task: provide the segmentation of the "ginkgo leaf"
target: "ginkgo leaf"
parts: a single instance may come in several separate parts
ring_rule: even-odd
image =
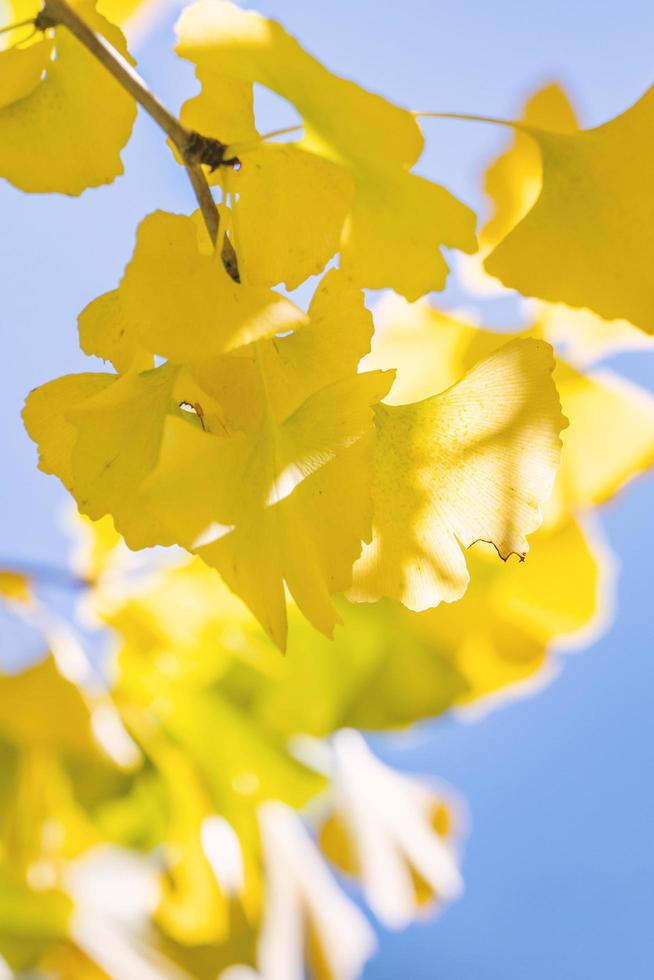
[[[197,398],[204,410],[202,391],[220,403],[222,414],[221,430],[255,432],[269,412],[276,421],[283,421],[312,393],[333,382],[356,373],[358,364],[369,349],[373,330],[372,316],[365,306],[362,292],[339,270],[330,270],[320,282],[310,304],[307,325],[287,335],[260,342],[219,358],[194,363],[189,371],[201,386]]]
[[[116,609],[104,606],[103,621],[119,635],[121,646],[119,664],[132,678],[140,670],[147,704],[162,696],[161,684],[153,680],[159,672],[175,687],[191,689],[212,685],[230,700],[235,692],[232,683],[236,676],[237,704],[243,691],[249,690],[248,711],[264,729],[284,742],[298,731],[322,737],[344,724],[367,728],[397,727],[446,710],[469,689],[454,663],[454,649],[441,654],[433,638],[420,636],[418,618],[387,599],[374,606],[335,600],[344,624],[331,640],[320,634],[307,622],[294,604],[288,606],[291,625],[287,656],[271,657],[271,642],[244,605],[227,588],[216,571],[197,559],[176,568],[168,568],[146,591],[127,597]],[[484,568],[483,583],[489,582],[494,570]]]
[[[606,611],[611,598],[608,563],[605,546],[571,519],[564,524],[534,532],[528,561],[500,563],[492,546],[479,543],[469,550],[470,583],[462,599],[417,614],[388,599],[374,605],[337,603],[343,622],[331,642],[314,632],[292,610],[289,650],[264,685],[256,680],[257,694],[251,709],[277,735],[290,737],[295,730],[322,737],[345,725],[374,730],[401,728],[420,720],[440,715],[454,708],[529,691],[552,676],[558,661],[549,651],[550,642],[572,644],[575,636],[589,637],[607,622]],[[255,641],[246,634],[242,640],[242,658]]]
[[[392,287],[412,299],[444,285],[447,267],[438,246],[475,251],[474,215],[443,188],[411,173],[423,149],[423,136],[412,114],[328,71],[299,45],[278,23],[229,3],[201,0],[185,10],[178,25],[178,53],[195,63],[204,92],[193,100],[193,112],[207,121],[208,134],[226,140],[221,128],[225,114],[211,88],[221,76],[237,83],[261,83],[294,105],[304,120],[305,136],[298,146],[345,169],[354,183],[354,200],[341,237],[341,265],[360,285],[372,288]],[[312,211],[322,225],[327,221],[322,185],[315,185]],[[293,181],[287,180],[284,198],[293,196]],[[212,118],[209,105],[217,107]]]
[[[361,975],[365,963],[376,947],[374,933],[360,910],[337,886],[298,815],[282,803],[271,801],[260,808],[260,819],[266,874],[265,914],[259,938],[257,960],[261,976],[273,980],[298,980],[305,975],[305,959],[310,976],[336,980],[352,980]]]
[[[383,595],[398,599],[411,609],[420,610],[460,598],[470,580],[461,548],[480,540],[492,542],[503,559],[514,553],[523,558],[528,549],[526,538],[542,521],[541,508],[550,495],[560,455],[559,432],[565,423],[551,375],[553,360],[551,347],[540,340],[512,341],[472,370],[461,382],[439,395],[408,406],[377,406],[373,496],[373,538],[355,567],[351,598],[371,602]]]
[[[471,582],[461,601],[417,614],[388,599],[374,605],[336,602],[344,624],[330,641],[315,631],[292,604],[289,610],[291,625],[287,656],[271,659],[271,644],[244,607],[228,591],[215,572],[198,560],[166,571],[142,593],[130,596],[103,618],[121,637],[120,664],[133,685],[138,674],[145,704],[168,701],[159,674],[176,690],[212,686],[240,705],[246,692],[249,715],[277,739],[286,740],[298,731],[321,737],[344,725],[373,729],[399,728],[455,707],[531,689],[552,675],[558,661],[547,650],[553,639],[559,644],[605,623],[608,600],[606,548],[573,520],[534,533],[528,562],[501,564],[493,547],[479,544],[470,549]]]
[[[172,393],[177,372],[169,365],[141,374],[128,374],[118,378],[103,391],[68,411],[65,415],[78,432],[72,456],[73,491],[81,512],[96,520],[110,513],[117,528],[132,548],[170,542],[162,538],[160,528],[147,518],[140,505],[138,491],[144,481],[157,465],[166,418],[171,414],[180,414]]]
[[[435,250],[435,241],[447,247],[469,252],[475,252],[474,218],[447,190],[415,174],[395,172],[390,167],[386,169],[355,171],[356,194],[353,208],[344,230],[341,252],[341,265],[356,281],[369,288],[377,289],[391,287],[411,301],[431,291],[444,288],[448,267],[440,252]]]
[[[506,236],[536,201],[542,186],[542,162],[538,146],[530,135],[519,129],[515,132],[511,146],[498,157],[486,171],[484,183],[486,192],[493,202],[494,212],[480,231],[479,236],[482,248],[488,250]],[[521,121],[533,126],[556,132],[567,133],[576,131],[578,127],[574,109],[568,97],[559,84],[551,83],[537,90],[528,100],[521,115]]]
[[[133,15],[136,10],[143,4],[147,4],[148,0],[98,0],[97,6],[101,14],[116,24],[123,22]]]
[[[600,504],[611,498],[626,482],[647,469],[654,463],[654,397],[641,388],[607,369],[598,369],[584,374],[560,360],[554,374],[564,412],[570,420],[570,426],[563,434],[562,462],[553,497],[547,509],[548,521],[561,520],[571,510],[584,510]]]
[[[425,300],[411,304],[396,294],[387,291],[373,307],[375,329],[370,353],[362,360],[362,369],[395,369],[395,380],[386,400],[388,404],[400,405],[425,399],[454,385],[475,362],[469,354],[474,344],[477,349],[478,338],[487,335],[495,345],[481,353],[477,360],[503,345],[511,338],[504,334],[484,331],[474,324],[454,318]]]
[[[100,63],[64,27],[55,29],[55,59],[45,55],[46,47],[41,53],[48,59],[44,78],[24,97],[0,110],[0,175],[22,190],[39,193],[54,192],[77,195],[87,188],[109,183],[123,172],[120,154],[129,138],[136,115],[136,105]],[[93,2],[86,0],[76,7],[84,20],[124,55],[129,56],[120,30],[96,13]],[[33,65],[31,80],[36,76]],[[36,51],[29,56],[36,58]]]
[[[117,528],[133,549],[171,541],[164,540],[162,529],[151,520],[146,520],[138,498],[138,490],[157,462],[166,415],[180,411],[173,397],[176,369],[170,364],[140,374],[130,373],[122,376],[103,374],[72,375],[61,378],[35,390],[28,398],[23,415],[28,434],[39,444],[40,468],[59,477],[74,496],[81,512],[96,520],[111,512]]]
[[[73,491],[72,455],[77,438],[77,431],[67,418],[67,412],[76,405],[83,402],[110,386],[116,380],[114,375],[88,373],[61,377],[32,391],[28,397],[23,412],[23,420],[28,433],[39,446],[39,468],[46,473],[56,475],[68,490]]]
[[[0,50],[0,110],[30,95],[40,82],[50,60],[53,48],[52,39],[41,33],[37,33],[23,41],[19,40],[6,50]]]
[[[372,324],[361,294],[339,270],[327,273],[311,304],[309,325],[295,333],[187,368],[171,364],[136,374],[71,376],[32,392],[24,413],[29,434],[40,444],[41,468],[60,476],[76,498],[80,511],[96,520],[109,513],[130,547],[141,548],[156,544],[182,544],[219,569],[235,591],[249,603],[281,646],[285,636],[284,578],[310,620],[329,633],[338,619],[328,595],[349,586],[352,564],[370,530],[370,473],[371,405],[387,392],[391,376],[356,374],[357,364],[369,346]],[[180,357],[198,349],[195,323],[178,339]],[[118,301],[123,312],[123,287],[101,300],[99,326],[111,321],[102,308]],[[123,358],[112,339],[96,333],[92,348]],[[211,385],[227,407],[221,422],[222,407],[211,396]],[[195,405],[197,415],[180,411],[183,402]]]
[[[253,86],[251,82],[224,74],[221,65],[202,60],[196,64],[196,76],[200,84],[200,93],[183,104],[180,110],[180,120],[189,129],[205,134],[219,132],[222,142],[228,145],[257,143],[260,137],[255,125]],[[208,181],[222,184],[222,174],[220,168],[207,174]]]
[[[387,929],[403,928],[436,902],[452,901],[460,896],[463,882],[458,867],[457,838],[461,834],[454,831],[455,809],[452,802],[428,782],[404,775],[385,765],[372,754],[360,733],[344,728],[331,739],[333,767],[332,814],[321,828],[320,845],[327,856],[339,866],[360,878],[367,903]],[[343,851],[352,861],[351,867],[342,864]]]
[[[546,509],[547,523],[567,520],[571,512],[586,510],[606,501],[631,478],[649,467],[654,460],[654,400],[647,391],[608,370],[593,370],[583,374],[561,357],[557,355],[554,379],[569,426],[562,432],[563,451],[553,493]],[[392,364],[396,370],[396,379],[387,399],[392,405],[425,398],[453,384],[466,372],[505,343],[506,335],[452,319],[425,302],[409,305],[398,296],[386,296],[375,311],[376,329],[372,351],[363,361],[364,368],[386,369]],[[519,336],[554,338],[576,333],[579,314],[564,308],[549,308],[541,311],[535,324]],[[566,323],[571,315],[574,323]]]
[[[240,170],[223,178],[224,186],[238,197],[233,205],[234,239],[242,281],[272,286],[282,283],[290,290],[297,288],[308,277],[319,273],[338,249],[343,224],[351,205],[353,186],[350,175],[334,163],[292,144],[262,144],[243,156]],[[321,207],[316,207],[316,195],[319,188]]]
[[[269,417],[254,434],[220,438],[172,418],[166,421],[158,466],[144,486],[146,511],[166,526],[170,536],[219,570],[230,588],[247,603],[274,641],[283,648],[286,638],[286,606],[283,583],[287,584],[303,613],[317,628],[329,634],[339,618],[329,596],[349,586],[352,564],[370,530],[369,472],[372,430],[372,406],[389,390],[390,376],[376,372],[343,379],[311,395],[285,422],[278,424]]]
[[[148,370],[154,366],[154,356],[140,345],[138,338],[138,321],[131,320],[125,315],[120,289],[114,289],[96,298],[83,310],[78,319],[79,336],[81,349],[89,355],[94,355],[111,362],[118,372],[125,372],[131,369],[138,371]]]
[[[649,333],[654,333],[654,303],[652,299],[650,257],[654,243],[654,203],[650,176],[654,163],[654,149],[649,134],[654,123],[654,87],[629,110],[597,128],[574,133],[556,132],[520,122],[516,128],[535,139],[542,157],[543,176],[541,193],[532,209],[485,260],[486,271],[522,294],[575,307],[587,307],[606,319],[626,319]]]
[[[497,620],[514,624],[515,629],[527,632],[546,649],[555,640],[559,646],[572,645],[575,637],[582,634],[587,637],[599,620],[605,623],[612,596],[607,592],[612,572],[611,556],[594,522],[586,520],[582,523],[571,517],[554,528],[543,527],[533,535],[531,560],[521,565],[512,562],[480,587],[479,593],[484,592],[488,614]],[[481,543],[473,548],[472,561],[480,570],[480,581],[492,562],[495,566],[495,557],[490,546]],[[504,660],[504,670],[511,670],[510,660],[516,651],[504,651],[497,643],[494,654],[497,661]],[[473,684],[466,700],[484,693]],[[475,671],[469,663],[468,674],[471,680],[481,676],[481,671]],[[476,622],[479,634],[483,622],[469,618],[469,626]],[[461,630],[466,610],[462,610]],[[463,656],[459,664],[465,670]]]
[[[606,587],[609,567],[605,548],[572,519],[554,529],[540,528],[531,539],[532,548],[527,561],[498,567],[496,554],[491,546],[479,542],[470,552],[471,584],[461,601],[419,614],[413,626],[428,643],[428,636],[443,655],[450,658],[465,682],[455,701],[459,705],[486,705],[532,692],[552,678],[559,668],[557,658],[548,651],[551,643],[574,645],[575,635],[590,637],[596,625],[605,624],[607,603],[611,599]]]
[[[153,31],[161,20],[166,16],[167,7],[158,0],[97,0],[96,5],[99,13],[115,24],[119,25],[131,43],[141,42],[142,38]]]
[[[22,746],[41,746],[84,756],[98,757],[102,752],[93,732],[91,711],[84,696],[75,684],[68,680],[60,673],[52,656],[48,656],[41,662],[18,674],[0,676],[0,731],[5,738]]]
[[[128,323],[138,325],[136,332],[137,343],[152,352],[179,362],[209,358],[279,332],[296,328],[306,321],[305,315],[290,301],[265,287],[235,283],[226,272],[219,255],[210,251],[208,237],[192,218],[156,211],[143,220],[139,228],[136,248],[119,288],[121,312]]]

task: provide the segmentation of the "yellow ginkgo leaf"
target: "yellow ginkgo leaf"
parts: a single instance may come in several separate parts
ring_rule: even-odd
[[[300,326],[307,318],[292,302],[264,287],[235,283],[226,272],[219,255],[210,251],[208,238],[195,219],[155,211],[140,224],[136,248],[119,288],[121,311],[129,324],[138,324],[137,343],[150,351],[180,363],[212,357],[262,338]]]
[[[102,392],[66,412],[70,424],[78,431],[72,456],[73,492],[81,512],[95,520],[111,513],[116,527],[132,548],[168,543],[140,506],[138,489],[157,464],[166,419],[169,414],[180,414],[173,396],[176,371],[170,364],[141,374],[128,374],[118,378]]]
[[[283,421],[311,394],[324,386],[355,373],[360,360],[368,352],[373,331],[372,317],[364,304],[363,295],[340,270],[330,270],[320,282],[310,304],[308,325],[288,335],[260,342],[219,358],[195,363],[190,370],[202,390],[221,404],[224,425],[231,431],[255,432],[269,412],[276,421]],[[202,394],[197,396],[203,410]]]
[[[125,316],[120,289],[114,289],[96,298],[83,310],[78,319],[80,346],[85,353],[110,361],[118,372],[124,372],[132,369],[138,371],[148,370],[154,366],[154,356],[140,345],[138,338],[138,323]]]
[[[144,486],[144,508],[165,526],[169,537],[198,554],[221,573],[230,588],[246,602],[273,640],[282,648],[286,639],[286,605],[283,586],[284,580],[305,616],[319,629],[330,635],[339,618],[329,596],[350,585],[352,564],[370,530],[369,473],[372,430],[371,406],[386,394],[391,380],[388,375],[375,372],[344,379],[314,393],[281,425],[269,417],[254,434],[219,438],[172,417],[166,422],[159,464]]]
[[[605,581],[610,573],[610,558],[603,541],[591,524],[581,524],[572,518],[552,529],[547,527],[539,529],[532,538],[531,560],[522,564],[511,563],[483,583],[484,572],[480,574],[481,591],[486,592],[486,605],[495,618],[513,622],[516,627],[528,631],[545,646],[554,641],[570,643],[575,635],[588,632],[595,620],[605,616],[607,601],[603,592]],[[475,547],[472,560],[479,569],[485,566],[487,575],[491,561],[495,565],[495,556],[488,545],[481,544]],[[508,663],[511,658],[511,650],[498,652]]]
[[[458,864],[458,833],[453,832],[455,806],[427,781],[404,775],[385,765],[372,754],[360,732],[345,728],[331,739],[333,777],[332,801],[333,811],[328,822],[321,827],[320,845],[327,856],[344,870],[360,878],[366,900],[378,919],[388,929],[404,928],[433,904],[459,898],[463,887]]]
[[[288,290],[295,289],[310,276],[319,273],[338,249],[342,228],[352,200],[353,184],[349,174],[334,163],[292,144],[263,143],[243,156],[241,170],[223,177],[224,186],[238,196],[232,206],[239,270],[244,281],[273,286],[283,282]],[[321,207],[316,207],[317,190],[321,199]]]
[[[136,115],[136,105],[106,70],[64,27],[55,29],[55,57],[50,59],[45,47],[38,55],[46,57],[45,76],[27,95],[0,110],[0,175],[22,190],[33,192],[55,192],[77,195],[87,188],[109,183],[123,172],[120,154],[129,138]],[[85,0],[76,7],[86,22],[127,57],[127,51],[121,31],[96,12],[91,0]],[[36,71],[33,65],[31,77],[33,82]],[[15,54],[29,54],[30,48]],[[28,55],[36,58],[36,52]]]
[[[204,92],[193,100],[193,113],[207,122],[208,134],[226,141],[229,137],[220,128],[225,117],[211,86],[222,76],[236,83],[265,85],[295,106],[304,121],[305,137],[298,146],[343,168],[354,183],[354,200],[341,237],[341,265],[360,285],[372,288],[392,287],[412,299],[444,285],[447,267],[438,247],[443,245],[473,252],[476,246],[473,214],[444,189],[410,172],[423,150],[423,137],[413,114],[328,71],[299,45],[278,23],[230,3],[201,0],[185,10],[178,25],[178,53],[195,63]],[[317,182],[309,221],[327,222],[322,185]],[[218,108],[212,121],[210,110],[201,108],[203,101]]]
[[[329,872],[299,815],[280,802],[270,801],[260,808],[259,814],[266,875],[265,912],[259,937],[257,961],[259,974],[238,968],[234,976],[254,980],[258,978],[298,978],[307,975],[325,980],[349,980],[361,976],[365,963],[376,947],[374,933],[360,910],[339,888]]]
[[[149,33],[153,31],[169,12],[169,4],[160,0],[96,0],[97,11],[111,22],[120,26],[131,44],[140,42]]]
[[[94,374],[66,376],[37,389],[28,397],[23,415],[28,434],[39,444],[40,468],[59,477],[74,496],[81,512],[96,520],[109,513],[113,516],[117,528],[131,547],[138,548],[160,543],[172,543],[161,536],[161,529],[147,519],[139,504],[138,492],[143,480],[156,465],[166,416],[180,411],[173,395],[177,370],[170,364],[151,371],[122,375]]]
[[[579,511],[601,504],[610,498],[628,481],[654,464],[654,398],[647,391],[606,369],[597,369],[584,375],[564,362],[559,361],[554,375],[564,412],[570,420],[570,426],[563,434],[562,462],[553,497],[547,509],[548,521],[561,520],[571,511]]]
[[[506,236],[536,201],[542,185],[542,164],[539,149],[532,137],[517,129],[511,147],[501,154],[485,172],[485,189],[494,206],[494,213],[479,233],[480,243],[483,249],[488,250]],[[561,86],[555,83],[551,83],[537,90],[525,104],[521,120],[530,125],[557,132],[565,133],[577,131],[577,121],[573,107]]]
[[[188,129],[204,134],[220,132],[223,144],[248,144],[259,141],[260,137],[255,125],[253,87],[251,83],[223,74],[219,65],[212,66],[204,61],[196,65],[196,75],[201,86],[201,93],[184,103],[180,111],[180,120]],[[208,178],[211,182],[222,183],[222,177],[220,168],[208,174]]]
[[[650,177],[654,164],[654,147],[649,135],[654,124],[654,87],[629,110],[598,128],[574,133],[557,132],[520,122],[516,128],[535,139],[542,157],[543,176],[541,193],[531,210],[486,259],[486,271],[525,295],[590,309],[606,319],[626,319],[649,333],[654,333],[654,304],[651,287],[651,255],[654,244],[654,199]]]
[[[480,540],[492,542],[503,559],[514,553],[523,558],[529,548],[525,537],[541,524],[541,508],[551,493],[560,453],[559,432],[565,424],[552,378],[553,358],[550,346],[538,340],[519,340],[507,344],[472,370],[462,381],[440,395],[406,406],[377,406],[373,498],[373,538],[355,567],[354,584],[350,594],[354,600],[373,601],[383,595],[398,599],[410,609],[421,610],[462,597],[470,578],[461,548]]]
[[[147,4],[148,0],[98,0],[97,5],[98,9],[102,15],[106,17],[114,23],[121,23],[130,18],[141,5]]]
[[[387,404],[400,405],[425,399],[454,385],[473,364],[468,357],[471,347],[481,335],[488,334],[497,345],[484,353],[488,354],[511,338],[506,335],[484,331],[474,324],[455,319],[424,300],[411,304],[395,294],[387,291],[373,308],[375,329],[370,354],[363,359],[362,369],[395,369],[395,380],[386,400]]]
[[[373,605],[338,602],[343,621],[330,642],[309,628],[292,609],[288,655],[276,661],[265,682],[257,681],[257,698],[250,708],[273,732],[289,738],[295,730],[322,737],[345,725],[372,730],[399,728],[461,706],[526,691],[550,677],[558,662],[549,645],[573,646],[580,637],[586,638],[606,623],[611,569],[603,543],[572,519],[555,528],[539,529],[531,538],[528,561],[501,563],[493,547],[479,542],[469,550],[470,583],[462,599],[417,614],[388,599]],[[253,648],[254,638],[241,639],[243,651]]]
[[[6,739],[23,746],[40,746],[84,756],[104,757],[93,732],[91,711],[81,691],[60,673],[52,655],[17,675],[0,675],[0,731]]]
[[[589,635],[595,623],[604,622],[607,597],[604,593],[606,562],[604,552],[575,521],[570,520],[553,530],[541,529],[534,534],[529,559],[523,563],[510,562],[501,567],[491,546],[479,542],[470,552],[471,584],[461,601],[418,614],[407,613],[403,628],[412,630],[450,662],[464,681],[457,693],[455,705],[473,705],[528,692],[548,679],[556,669],[556,660],[547,650],[552,641],[570,643],[575,635]]]
[[[542,188],[543,171],[541,155],[535,139],[523,132],[517,130],[510,147],[491,164],[485,175],[485,189],[492,202],[494,213],[479,233],[482,253],[487,253],[506,236],[535,203]],[[544,338],[556,346],[564,346],[566,355],[577,365],[584,365],[624,350],[651,348],[654,340],[625,320],[606,321],[587,310],[574,310],[561,304],[553,306],[543,304],[539,316]],[[574,108],[564,90],[557,83],[551,83],[536,91],[528,100],[521,115],[521,121],[533,126],[562,133],[575,132],[578,127]],[[480,265],[472,265],[478,257],[471,257],[466,268],[493,283]]]
[[[37,33],[23,41],[18,40],[11,47],[0,51],[0,110],[30,95],[40,82],[49,62],[53,48],[53,41],[43,34]],[[22,28],[22,33],[25,37],[26,29]]]
[[[567,520],[570,513],[586,510],[606,501],[631,478],[647,469],[654,461],[654,400],[647,391],[607,370],[593,370],[584,374],[557,356],[554,379],[569,426],[561,434],[563,445],[561,462],[552,497],[546,508],[546,519],[549,524]],[[408,304],[399,297],[390,295],[384,298],[375,311],[376,330],[371,354],[362,362],[365,368],[386,369],[393,364],[398,374],[387,400],[394,405],[425,398],[455,383],[463,374],[506,342],[506,334],[487,330],[450,318],[426,302]],[[580,314],[562,307],[543,310],[534,326],[519,335],[525,337],[561,338],[575,332]],[[574,321],[572,325],[566,323],[571,315]],[[583,314],[596,321],[592,314]]]
[[[67,412],[76,405],[83,402],[110,386],[116,379],[114,375],[88,373],[61,377],[32,391],[28,397],[23,412],[23,420],[29,435],[39,446],[39,468],[46,473],[56,475],[68,490],[73,491],[72,455],[77,438],[76,428],[68,421]]]

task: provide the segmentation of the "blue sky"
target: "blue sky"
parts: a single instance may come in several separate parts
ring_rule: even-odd
[[[602,515],[605,532],[620,561],[618,616],[608,634],[586,652],[567,655],[560,678],[538,696],[505,707],[472,725],[449,719],[424,726],[410,741],[375,743],[388,760],[402,767],[443,777],[464,792],[472,812],[472,832],[465,856],[466,897],[437,920],[395,936],[381,936],[381,954],[366,970],[367,980],[393,980],[403,974],[415,980],[586,980],[649,980],[654,974],[654,852],[653,721],[652,511],[654,482],[651,475],[630,486]],[[629,106],[653,82],[654,5],[648,0],[509,2],[403,0],[401,4],[364,0],[333,0],[329,4],[268,0],[257,7],[279,19],[328,65],[412,108],[512,116],[529,90],[551,78],[567,83],[585,125],[594,125]],[[19,408],[27,391],[53,376],[90,367],[77,348],[76,315],[91,298],[115,285],[132,248],[137,220],[156,208],[187,211],[193,204],[186,182],[151,123],[143,118],[125,155],[127,176],[108,188],[86,193],[79,199],[28,197],[0,184],[2,295],[0,323],[2,442],[3,463],[0,555],[60,563],[65,537],[56,524],[66,496],[55,481],[36,472],[34,450],[20,424]],[[420,170],[443,183],[478,210],[484,209],[478,178],[485,161],[506,138],[489,127],[434,121],[425,124],[429,143]],[[141,53],[141,69],[159,95],[174,108],[195,89],[191,68],[162,53],[168,24]],[[624,355],[614,363],[630,377],[654,389],[654,355]],[[262,101],[263,127],[287,116],[273,100]],[[15,656],[15,643],[26,639],[7,628],[0,648],[4,657]]]

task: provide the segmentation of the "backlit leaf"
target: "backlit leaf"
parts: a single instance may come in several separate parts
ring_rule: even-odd
[[[264,337],[300,326],[305,320],[304,314],[288,300],[264,287],[236,283],[228,276],[218,255],[210,251],[208,237],[193,219],[156,211],[143,221],[139,229],[136,248],[119,288],[121,312],[129,324],[134,324],[138,343],[150,351],[173,360],[185,362],[212,357]]]
[[[244,281],[273,286],[283,282],[289,290],[296,289],[307,277],[319,273],[338,249],[343,223],[350,208],[353,191],[352,180],[345,171],[334,163],[292,144],[262,144],[243,156],[241,169],[235,174],[224,177],[224,186],[239,196],[233,205],[234,238],[241,276]],[[318,188],[321,200],[319,207],[316,198]]]
[[[268,418],[254,434],[219,438],[172,417],[166,422],[159,464],[145,486],[146,507],[176,540],[220,571],[228,585],[247,603],[275,642],[283,648],[286,636],[285,581],[305,615],[321,630],[330,634],[339,618],[330,600],[330,593],[344,590],[350,583],[352,564],[370,530],[369,475],[372,428],[371,406],[386,393],[391,379],[377,372],[345,379],[317,391],[280,425]]]
[[[437,396],[410,405],[377,407],[373,486],[374,536],[355,568],[352,599],[370,601],[385,595],[398,599],[411,609],[420,610],[462,597],[469,578],[461,546],[468,547],[479,539],[492,542],[503,559],[514,553],[523,558],[529,548],[525,536],[535,530],[542,520],[541,508],[550,495],[559,459],[560,445],[558,434],[564,423],[551,373],[554,364],[550,347],[539,340],[512,341],[477,366],[457,385]]]
[[[485,189],[494,206],[494,213],[481,230],[479,235],[482,248],[488,250],[506,236],[536,201],[542,186],[542,162],[538,146],[530,135],[518,129],[514,134],[511,146],[499,156],[487,170],[485,176]],[[536,91],[525,104],[521,120],[530,125],[562,133],[575,132],[578,127],[574,109],[563,89],[557,83],[550,83]]]
[[[520,131],[534,138],[542,156],[543,178],[541,193],[531,210],[486,259],[486,271],[525,295],[593,310],[606,319],[626,319],[649,333],[654,333],[654,307],[650,285],[650,257],[654,243],[654,201],[650,176],[654,163],[654,147],[649,135],[654,124],[654,89],[650,89],[637,103],[621,115],[597,128],[573,133],[558,132],[528,124],[516,124]]]
[[[97,356],[112,363],[117,372],[123,372],[133,369],[139,371],[154,368],[154,356],[140,345],[138,337],[138,321],[130,320],[125,314],[122,297],[119,289],[114,289],[96,298],[83,310],[78,319],[80,346],[85,353]]]
[[[563,449],[553,495],[546,508],[547,523],[566,520],[572,511],[586,510],[607,500],[630,479],[648,468],[654,460],[654,401],[647,391],[606,369],[596,369],[583,374],[561,357],[557,357],[553,376],[560,397],[563,413],[570,423],[561,433]],[[507,335],[450,318],[427,303],[408,304],[398,297],[386,296],[378,308],[375,317],[377,325],[372,352],[363,362],[366,368],[396,368],[396,379],[386,401],[399,406],[408,400],[427,398],[437,390],[453,385],[461,375],[505,344]],[[578,313],[552,308],[540,312],[534,325],[519,336],[560,338],[576,332]],[[570,314],[574,323],[566,322]]]

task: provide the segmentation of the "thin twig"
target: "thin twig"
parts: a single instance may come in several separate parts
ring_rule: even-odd
[[[185,167],[203,216],[206,227],[213,245],[216,246],[218,239],[220,216],[204,173],[199,164],[186,162]]]
[[[66,27],[112,75],[125,91],[129,93],[167,135],[176,147],[185,166],[213,244],[218,242],[219,214],[201,165],[202,159],[202,144],[223,146],[218,141],[200,137],[186,128],[155,96],[127,59],[104,38],[93,30],[65,0],[45,0],[44,8],[35,21],[38,28],[45,29],[58,25]]]

